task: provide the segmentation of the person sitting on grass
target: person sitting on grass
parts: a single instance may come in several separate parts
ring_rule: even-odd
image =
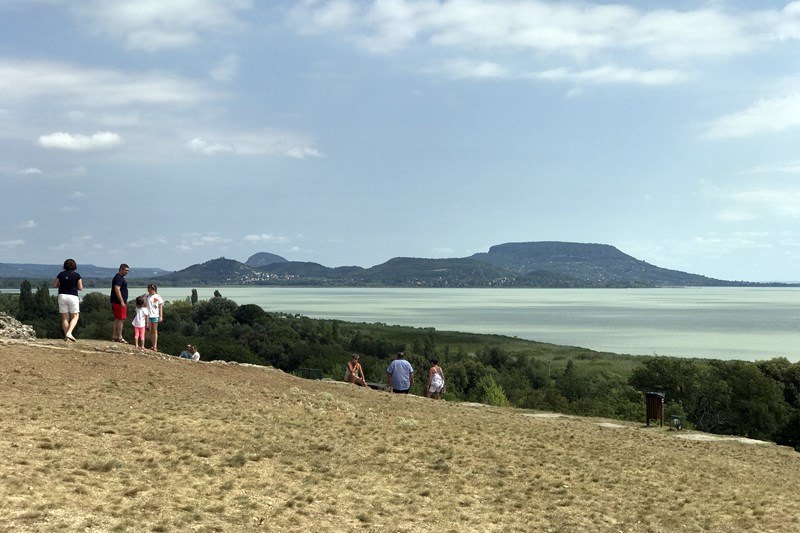
[[[347,367],[345,375],[345,381],[361,386],[368,387],[368,385],[364,378],[364,373],[359,361],[360,357],[358,354],[353,354],[351,360],[347,363]]]

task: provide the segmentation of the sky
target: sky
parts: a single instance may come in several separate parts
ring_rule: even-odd
[[[119,263],[176,270],[221,256],[242,261],[260,251],[331,266],[374,266],[395,257],[465,257],[506,242],[559,241],[609,244],[637,258],[659,266],[730,280],[799,281],[800,253],[800,1],[547,2],[536,0],[272,0],[0,0],[0,262],[60,264],[70,256],[80,263],[116,267]]]

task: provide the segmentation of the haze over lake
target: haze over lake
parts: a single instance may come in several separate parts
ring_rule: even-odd
[[[686,288],[664,289],[456,289],[219,287],[221,294],[241,304],[256,304],[269,311],[295,313],[311,317],[361,322],[374,322],[470,332],[499,334],[564,345],[570,345],[617,353],[753,360],[783,356],[794,362],[800,360],[800,288]],[[158,292],[168,300],[182,299],[190,296],[191,288],[163,288]],[[212,298],[215,288],[198,288],[199,299]],[[136,289],[131,289],[131,295],[138,294]]]

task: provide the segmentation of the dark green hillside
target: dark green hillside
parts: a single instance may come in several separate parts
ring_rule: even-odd
[[[352,275],[357,275],[365,271],[360,267],[344,267],[330,268],[320,264],[312,262],[290,262],[270,264],[261,268],[262,271],[279,276],[320,280],[340,281],[350,279]]]
[[[519,286],[623,287],[688,286],[704,286],[735,285],[735,283],[658,267],[632,257],[609,245],[559,242],[530,242],[526,243],[508,243],[491,247],[488,253],[474,254],[471,258],[508,269],[518,275]]]
[[[433,259],[411,258],[394,258],[380,265],[375,266],[367,270],[364,277],[368,282],[402,286],[445,287],[490,287],[507,286],[512,283],[514,276],[508,270],[486,263],[470,259]]]
[[[262,272],[237,261],[222,257],[201,264],[193,265],[183,270],[156,278],[157,284],[166,285],[186,286],[197,285],[208,285],[241,284],[252,283],[264,279],[266,275]]]
[[[157,277],[161,269],[139,269],[134,266],[129,275],[129,283],[156,280],[157,284],[179,286],[237,285],[349,286],[438,287],[474,287],[623,288],[679,286],[789,286],[781,283],[753,283],[721,280],[655,266],[630,256],[610,245],[560,242],[530,242],[526,243],[509,243],[493,246],[485,253],[479,253],[470,257],[436,259],[397,257],[367,269],[357,266],[328,267],[314,262],[288,261],[280,256],[265,252],[253,254],[246,264],[233,260],[220,258]],[[44,265],[16,265],[0,263],[0,287],[18,287],[22,279],[51,280],[61,267]],[[88,286],[106,285],[117,269],[84,265],[78,267]]]
[[[286,263],[288,260],[280,256],[266,252],[260,252],[249,257],[245,263],[248,266],[256,268],[278,263]]]
[[[398,257],[367,269],[356,266],[330,268],[315,262],[279,261],[255,268],[232,260],[218,259],[158,278],[161,283],[173,285],[251,284],[262,285],[437,287],[528,287],[573,288],[698,286],[740,286],[753,284],[719,280],[699,275],[661,268],[627,255],[610,245],[556,242],[532,242],[528,243],[509,243],[491,247],[489,251],[464,258],[435,259]],[[249,261],[271,261],[281,256],[264,253],[250,257]]]

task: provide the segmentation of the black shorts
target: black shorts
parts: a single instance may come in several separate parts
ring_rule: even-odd
[[[409,393],[409,389],[402,390],[392,389],[392,392],[398,394],[407,394]]]

